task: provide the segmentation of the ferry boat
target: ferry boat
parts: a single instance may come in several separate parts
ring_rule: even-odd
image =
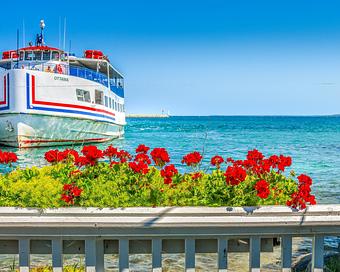
[[[36,43],[20,49],[3,52],[0,66],[0,144],[16,147],[32,147],[102,142],[111,140],[123,136],[125,121],[124,92],[124,80],[122,74],[112,66],[108,58],[100,50],[84,50],[84,57],[76,57],[63,50],[45,45],[43,32],[45,25],[43,19],[40,24],[41,32],[37,36]]]

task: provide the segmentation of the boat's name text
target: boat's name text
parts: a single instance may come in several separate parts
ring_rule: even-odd
[[[69,79],[64,77],[59,76],[55,76],[54,79],[55,80],[68,81],[69,81]]]

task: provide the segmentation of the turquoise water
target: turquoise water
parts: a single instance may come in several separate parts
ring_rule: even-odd
[[[114,140],[113,144],[132,152],[138,144],[143,143],[152,147],[166,147],[170,154],[172,161],[179,166],[181,158],[185,153],[195,150],[203,152],[205,156],[205,162],[204,167],[208,167],[210,157],[217,154],[227,157],[243,158],[249,149],[257,148],[266,155],[277,154],[283,154],[292,156],[294,170],[298,173],[307,173],[313,178],[314,182],[313,190],[317,197],[319,203],[340,203],[340,117],[335,116],[325,117],[216,117],[187,117],[155,118],[135,118],[127,119],[125,139]],[[47,149],[43,148],[36,149],[12,150],[17,152],[20,160],[19,166],[32,165],[41,165],[45,164],[43,157],[44,153]],[[106,147],[109,143],[99,144],[102,148]]]

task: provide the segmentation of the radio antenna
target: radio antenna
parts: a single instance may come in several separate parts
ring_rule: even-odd
[[[58,48],[61,48],[61,17],[59,17],[59,23],[58,38]]]
[[[22,32],[23,30],[22,36],[23,41],[22,39],[23,46],[24,48],[26,43],[25,38],[25,22],[23,18],[23,26],[22,24],[23,29]]]
[[[64,30],[63,45],[63,49],[65,52],[66,46],[66,16],[64,19]]]

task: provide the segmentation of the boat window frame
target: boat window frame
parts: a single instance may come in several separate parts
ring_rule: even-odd
[[[104,92],[100,90],[95,89],[95,104],[100,105],[104,105]],[[100,94],[100,98],[98,95],[96,94]]]
[[[91,103],[91,96],[90,91],[89,91],[82,89],[76,88],[76,96],[78,101],[84,102]]]
[[[42,54],[41,50],[34,50],[33,53],[33,60],[37,61],[41,61],[42,57],[43,54]],[[35,58],[37,53],[40,53],[40,59]]]
[[[51,50],[51,60],[58,61],[60,60],[60,52],[58,51],[53,50],[52,52]],[[57,54],[58,58],[54,58],[54,54]]]
[[[25,50],[24,59],[26,61],[32,61],[33,59],[33,51],[29,50],[27,50],[26,52]],[[31,56],[30,57],[30,58],[27,57]]]
[[[42,60],[44,61],[48,61],[51,60],[51,51],[49,50],[43,50],[42,56]],[[49,58],[45,59],[45,54],[47,54],[48,52],[48,57]]]

